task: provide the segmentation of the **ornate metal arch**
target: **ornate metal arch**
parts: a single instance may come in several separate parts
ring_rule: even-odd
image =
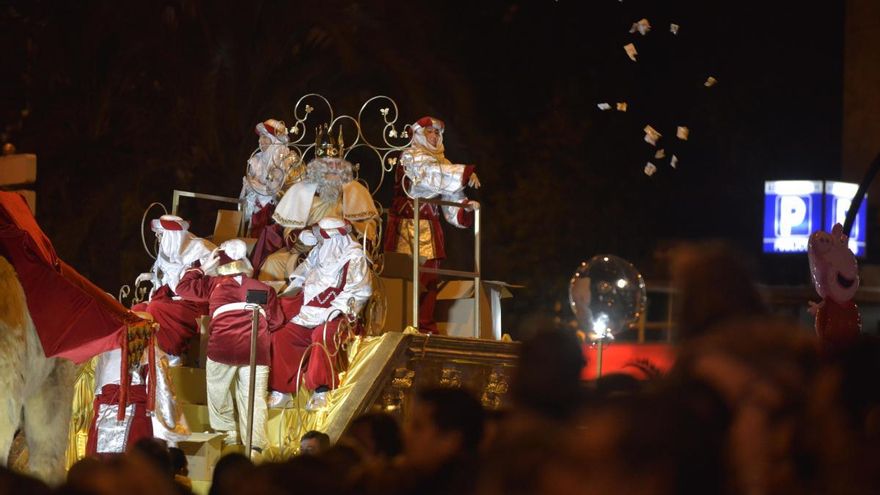
[[[315,93],[309,93],[299,98],[293,108],[294,123],[288,128],[289,139],[288,147],[297,152],[302,164],[308,162],[314,155],[315,130],[317,126],[326,122],[309,122],[311,114],[319,107],[328,110],[330,128],[335,128],[345,122],[355,128],[356,134],[353,141],[346,144],[345,158],[356,149],[369,150],[369,156],[376,157],[373,165],[379,167],[379,183],[372,187],[365,183],[373,195],[383,186],[385,174],[392,171],[397,162],[396,154],[411,144],[411,124],[407,123],[400,127],[398,104],[391,98],[384,95],[373,96],[364,102],[356,115],[346,114],[337,114],[331,102],[325,96]],[[378,124],[381,130],[380,136],[367,136],[364,123],[373,118],[381,119]]]

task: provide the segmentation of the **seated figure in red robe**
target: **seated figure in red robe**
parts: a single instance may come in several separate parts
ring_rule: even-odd
[[[368,260],[360,244],[351,238],[352,224],[338,218],[324,218],[315,227],[300,234],[300,241],[314,246],[306,260],[297,267],[291,277],[289,292],[295,293],[294,297],[281,297],[285,312],[293,317],[282,329],[272,334],[271,406],[280,406],[289,401],[289,393],[295,394],[299,386],[296,378],[302,374],[307,389],[314,391],[307,407],[312,410],[322,407],[326,402],[328,392],[337,386],[336,370],[332,364],[339,350],[339,339],[346,337],[339,334],[341,325],[356,322],[356,317],[372,294],[371,273]],[[300,372],[301,362],[305,362],[304,369]]]
[[[198,301],[188,301],[176,294],[175,290],[183,272],[196,262],[204,262],[216,247],[210,242],[195,236],[188,231],[189,222],[175,215],[164,215],[151,221],[151,228],[159,239],[159,247],[156,259],[151,271],[140,275],[136,284],[146,280],[152,282],[153,288],[148,301],[133,305],[132,310],[149,313],[160,326],[157,338],[159,347],[169,355],[169,363],[173,366],[181,364],[180,356],[185,353],[192,338],[198,334],[198,318],[207,314],[208,308],[206,303]]]

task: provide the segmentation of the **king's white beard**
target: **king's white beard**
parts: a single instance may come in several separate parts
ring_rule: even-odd
[[[341,194],[343,186],[353,180],[352,166],[350,162],[336,158],[316,158],[307,165],[305,181],[317,184],[317,192],[321,199],[328,202],[332,203],[337,202]],[[330,170],[327,163],[331,160],[339,160],[342,164],[342,168],[337,170]],[[333,176],[328,178],[328,174]]]

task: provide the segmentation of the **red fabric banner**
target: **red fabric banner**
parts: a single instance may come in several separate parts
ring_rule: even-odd
[[[118,347],[120,331],[125,331],[126,325],[142,321],[117,301],[57,257],[53,246],[39,227],[22,197],[14,193],[0,192],[0,252],[13,266],[24,289],[29,310],[47,357],[64,357],[79,364],[100,353]]]

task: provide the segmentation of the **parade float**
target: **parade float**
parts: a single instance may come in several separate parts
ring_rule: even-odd
[[[2,440],[9,446],[17,430],[20,441],[12,460],[47,479],[60,479],[64,468],[84,456],[123,451],[136,437],[151,434],[178,444],[189,457],[190,475],[197,484],[210,480],[214,463],[226,451],[252,448],[253,433],[234,438],[212,426],[210,400],[211,330],[233,315],[253,322],[251,360],[239,368],[258,372],[257,339],[275,319],[288,323],[269,337],[272,347],[267,409],[246,400],[233,415],[244,432],[265,421],[266,439],[257,451],[262,459],[277,460],[296,454],[302,433],[318,429],[336,440],[355,417],[369,411],[382,411],[404,420],[415,390],[432,384],[473,390],[488,410],[510,407],[509,388],[519,346],[503,332],[501,300],[512,296],[510,284],[484,280],[480,271],[482,206],[468,198],[464,190],[481,186],[473,166],[453,164],[445,157],[442,139],[445,123],[428,116],[401,125],[395,101],[382,95],[366,100],[356,115],[337,114],[328,99],[312,93],[295,102],[292,125],[269,118],[255,125],[258,146],[247,160],[239,197],[221,196],[208,187],[197,191],[174,190],[168,207],[159,200],[147,206],[140,226],[144,249],[154,262],[114,299],[62,264],[18,195],[3,196],[6,217],[4,253],[15,269],[4,271],[13,287],[17,271],[34,324],[28,327],[23,313],[3,320],[27,346],[16,349],[31,360],[9,359],[15,366],[39,366],[62,376],[48,385],[24,383],[26,390],[41,389],[72,408],[56,407],[51,430],[36,431],[11,420],[4,427]],[[590,365],[584,379],[599,377],[604,370],[619,370],[648,355],[668,366],[668,348],[662,344],[636,351],[631,345],[613,343],[615,336],[645,322],[645,284],[637,270],[625,260],[602,254],[581,265],[572,279],[570,298]],[[193,279],[235,275],[240,284],[269,290],[248,291],[246,302],[219,305],[211,301],[215,288],[200,298]],[[452,226],[473,234],[471,269],[439,265],[446,252],[443,229]],[[373,199],[378,190],[393,181],[394,195],[388,206]],[[48,464],[39,439],[62,437]],[[59,301],[41,296],[46,284],[61,287]],[[246,376],[237,383],[253,397],[255,381]],[[78,314],[60,328],[56,314]],[[44,356],[34,347],[33,326],[40,338]],[[267,303],[276,304],[282,315],[271,316]],[[35,400],[24,395],[24,409]]]

